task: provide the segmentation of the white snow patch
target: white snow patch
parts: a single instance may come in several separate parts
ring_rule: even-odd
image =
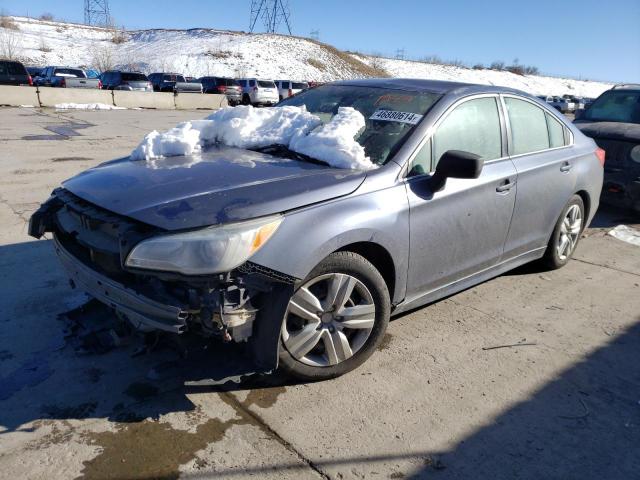
[[[608,232],[608,235],[636,246],[640,246],[640,231],[625,225],[619,225],[614,228]]]
[[[351,107],[340,107],[337,114],[332,118],[330,122],[317,128],[305,136],[295,136],[289,145],[292,150],[326,162],[337,168],[358,169],[370,169],[376,167],[366,155],[364,149],[354,138],[365,126],[365,120],[362,114]]]
[[[239,106],[220,109],[205,119],[183,122],[165,132],[153,131],[145,136],[143,140],[131,154],[132,160],[145,160],[152,168],[155,164],[155,159],[173,156],[196,155],[207,145],[219,144],[246,149],[263,147],[274,144],[284,145],[298,152],[326,162],[337,168],[360,169],[368,169],[376,167],[365,155],[364,150],[353,138],[365,125],[364,116],[352,108],[340,108],[337,114],[326,125],[322,125],[320,118],[308,112],[305,107],[289,106],[259,109],[248,106]]]
[[[78,110],[125,110],[125,107],[119,107],[111,105],[100,103],[79,104],[77,103],[62,103],[55,105],[55,109],[62,110],[71,110],[69,109]]]

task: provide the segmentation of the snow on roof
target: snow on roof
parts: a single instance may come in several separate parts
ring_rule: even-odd
[[[292,150],[323,161],[336,168],[355,169],[368,169],[376,168],[354,137],[365,127],[365,120],[361,113],[350,107],[341,107],[336,115],[327,123],[323,125],[320,118],[308,112],[305,107],[289,106],[258,109],[251,106],[239,106],[220,109],[205,119],[183,122],[165,132],[153,131],[145,136],[143,140],[131,154],[132,160],[145,160],[149,163],[158,158],[172,156],[195,155],[208,145],[221,144],[245,149],[258,148],[276,144],[284,145]]]

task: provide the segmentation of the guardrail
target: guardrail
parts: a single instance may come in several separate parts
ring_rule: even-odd
[[[136,92],[121,90],[73,89],[46,87],[12,86],[0,86],[0,105],[9,106],[55,107],[55,105],[65,103],[88,104],[101,103],[114,106],[129,108],[140,108],[166,110],[183,109],[200,109],[215,110],[228,106],[226,95],[216,94],[182,93]]]

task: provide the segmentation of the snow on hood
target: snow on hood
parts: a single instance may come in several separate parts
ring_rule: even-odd
[[[277,144],[285,145],[292,150],[326,162],[331,166],[348,169],[370,169],[376,167],[365,154],[363,147],[353,139],[365,126],[365,120],[361,113],[350,107],[340,107],[338,113],[324,126],[320,118],[308,112],[305,107],[290,106],[256,109],[251,106],[238,106],[220,109],[205,119],[183,122],[165,132],[151,131],[131,154],[132,160],[145,160],[152,163],[156,158],[187,155],[196,155],[206,146],[216,144],[248,149]]]

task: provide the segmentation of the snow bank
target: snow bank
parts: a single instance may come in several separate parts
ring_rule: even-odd
[[[624,241],[633,245],[640,246],[640,231],[625,225],[618,225],[613,229],[608,232],[608,235],[612,236],[620,240]]]
[[[111,105],[100,103],[79,104],[75,103],[62,103],[55,105],[55,109],[64,110],[74,109],[75,110],[122,110],[127,109],[124,107],[118,107]]]
[[[353,138],[365,125],[364,117],[357,111],[352,108],[340,108],[337,114],[324,126],[318,117],[308,112],[305,107],[288,106],[260,109],[256,109],[251,106],[239,106],[220,109],[205,119],[183,122],[165,132],[154,131],[148,134],[131,154],[132,160],[145,160],[152,166],[154,159],[165,157],[198,154],[205,146],[218,144],[247,149],[263,147],[274,144],[287,145],[290,149],[326,162],[337,168],[358,169],[368,169],[376,167],[365,154],[364,150]]]

